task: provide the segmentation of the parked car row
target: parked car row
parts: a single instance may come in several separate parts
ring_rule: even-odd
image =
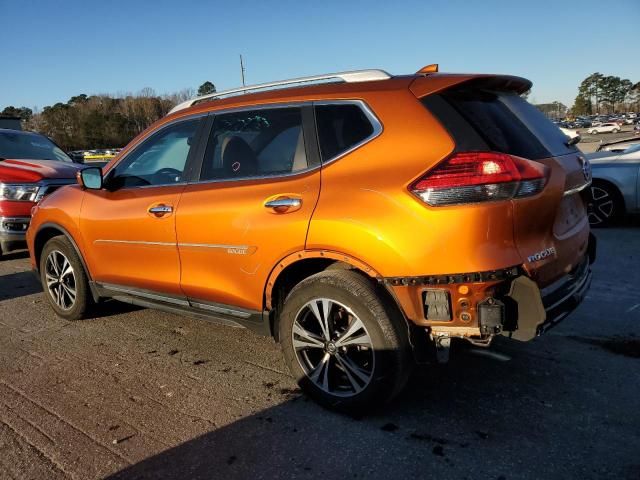
[[[603,115],[581,116],[573,120],[560,120],[553,122],[560,127],[571,129],[579,129],[600,126],[604,124],[608,124],[613,123],[619,126],[628,125],[640,124],[640,117],[635,113],[626,113],[628,114],[614,115]]]
[[[70,157],[76,161],[81,163],[100,162],[105,162],[111,159],[117,155],[122,149],[120,148],[113,148],[109,149],[100,149],[82,150],[78,150],[67,152]]]

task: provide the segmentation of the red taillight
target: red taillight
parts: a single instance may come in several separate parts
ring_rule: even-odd
[[[496,201],[529,196],[537,194],[545,187],[550,169],[542,164],[506,154],[494,152],[465,152],[455,154],[439,164],[410,186],[410,190],[428,204],[433,206]]]

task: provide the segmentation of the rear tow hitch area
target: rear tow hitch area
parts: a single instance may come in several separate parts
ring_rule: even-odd
[[[525,276],[518,277],[511,282],[509,293],[503,298],[507,307],[502,334],[519,341],[529,341],[542,334],[558,324],[580,305],[590,286],[592,274],[590,267],[590,261],[591,255],[587,255],[570,273],[562,277],[550,285],[540,289],[534,281]]]
[[[480,331],[483,336],[488,336],[498,334],[502,332],[505,321],[505,304],[497,299],[491,297],[478,304],[478,316]]]

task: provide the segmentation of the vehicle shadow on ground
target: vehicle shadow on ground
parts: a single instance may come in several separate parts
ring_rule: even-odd
[[[625,462],[605,456],[614,440],[594,427],[585,435],[574,435],[573,430],[583,412],[601,407],[589,397],[579,399],[557,381],[569,375],[565,366],[551,354],[536,352],[528,348],[510,351],[509,346],[496,356],[465,347],[449,365],[424,368],[413,377],[405,393],[381,412],[361,417],[349,417],[324,410],[298,392],[285,389],[275,392],[282,396],[283,403],[237,421],[144,460],[111,476],[110,480],[210,478],[239,479],[252,478],[416,478],[564,478],[608,478],[614,469],[619,478],[625,478],[637,469],[631,447],[623,447]],[[600,454],[579,459],[585,464],[577,464],[570,451],[590,451],[595,448]],[[567,422],[566,431],[558,427],[558,422]],[[544,462],[531,462],[535,458],[544,458]]]
[[[19,250],[21,251],[17,251],[6,254],[3,254],[1,258],[0,256],[0,261],[5,261],[14,260],[25,259],[29,257],[29,254],[27,250]]]
[[[0,301],[13,299],[43,292],[41,284],[35,274],[31,271],[23,271],[0,276]],[[124,314],[143,309],[141,307],[113,300],[101,301],[98,307],[94,308],[90,313],[91,318],[101,318]],[[16,259],[22,258],[29,255],[19,254],[7,255],[7,260],[13,256]]]
[[[0,276],[0,301],[17,298],[34,294],[42,291],[41,286],[33,272],[29,271],[24,271]]]
[[[96,319],[109,317],[145,309],[142,307],[115,300],[103,300],[96,306],[90,310],[89,315],[92,319]]]

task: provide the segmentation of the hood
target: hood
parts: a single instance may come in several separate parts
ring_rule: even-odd
[[[619,152],[601,151],[600,152],[596,152],[585,154],[585,156],[589,161],[591,163],[602,163],[614,161],[618,157],[620,153]]]
[[[0,162],[0,182],[7,183],[15,183],[19,182],[36,183],[45,179],[75,179],[76,172],[82,169],[84,165],[52,160],[6,159]]]

